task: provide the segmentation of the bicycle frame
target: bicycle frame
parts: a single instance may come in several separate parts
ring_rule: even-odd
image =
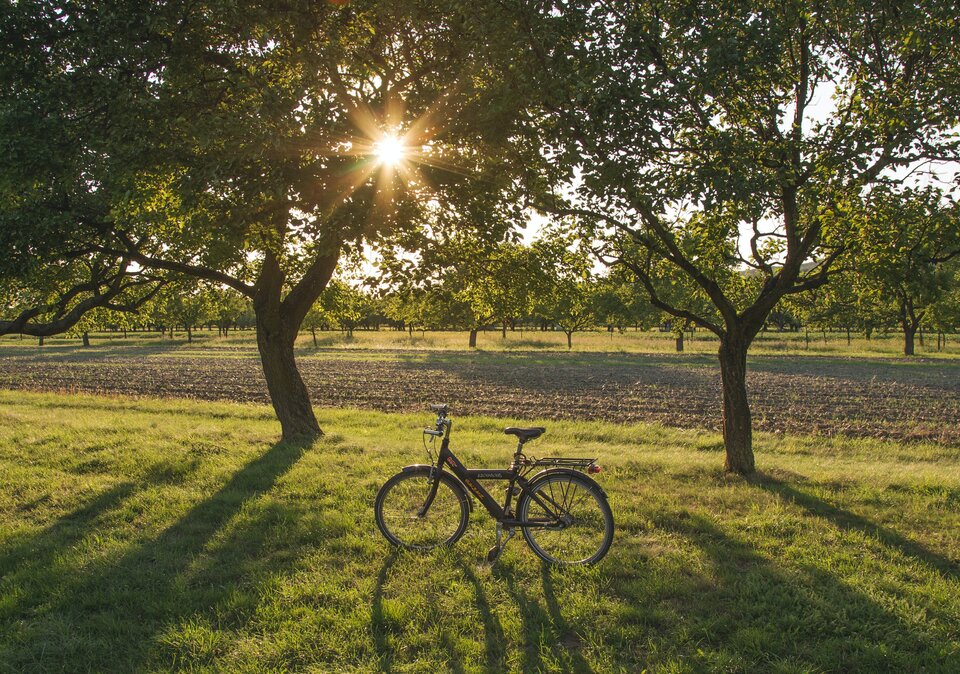
[[[564,526],[565,522],[559,518],[551,520],[535,520],[522,522],[515,517],[509,516],[515,487],[519,486],[523,494],[530,481],[523,475],[517,461],[521,450],[518,448],[513,465],[507,469],[468,469],[453,453],[449,447],[449,439],[451,424],[450,420],[443,420],[445,428],[435,470],[441,473],[446,465],[459,480],[480,502],[494,519],[506,528]],[[480,484],[480,480],[505,480],[509,482],[504,505],[500,505],[486,489]],[[530,495],[546,512],[563,510],[562,506],[548,496],[534,493]],[[421,517],[426,514],[436,495],[439,485],[440,479],[439,474],[434,479],[430,492],[418,514]]]

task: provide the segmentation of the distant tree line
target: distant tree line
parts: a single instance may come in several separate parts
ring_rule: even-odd
[[[573,234],[550,231],[533,243],[502,242],[484,247],[474,242],[446,242],[441,250],[424,251],[433,257],[429,267],[387,261],[375,279],[333,277],[306,315],[302,326],[317,346],[317,331],[341,330],[351,337],[354,330],[453,330],[467,332],[467,346],[476,347],[479,330],[497,329],[505,339],[508,330],[562,330],[571,349],[575,333],[598,329],[613,331],[658,329],[674,334],[677,351],[683,351],[685,334],[696,330],[696,324],[659,309],[650,300],[633,272],[623,265],[597,271],[592,253]],[[879,214],[862,224],[861,238],[831,282],[815,291],[780,302],[767,319],[764,330],[805,332],[809,344],[811,332],[842,332],[850,343],[855,333],[869,340],[876,334],[896,332],[902,336],[904,354],[914,355],[917,336],[922,342],[926,331],[941,350],[948,335],[960,333],[960,256],[954,220],[929,218],[930,211],[905,212],[923,205],[886,196],[880,204],[897,212]],[[135,314],[105,310],[88,312],[72,331],[87,343],[89,331],[153,329],[171,337],[180,329],[191,342],[193,331],[203,326],[225,337],[230,330],[256,328],[252,304],[229,288],[207,283],[184,282],[164,287]],[[672,301],[695,305],[698,296],[680,282],[674,286]],[[751,283],[750,270],[741,270],[745,283]]]

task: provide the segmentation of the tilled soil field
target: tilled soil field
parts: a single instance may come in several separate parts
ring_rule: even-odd
[[[422,411],[427,402],[448,401],[459,415],[479,414],[515,418],[564,418],[659,422],[669,426],[717,429],[720,416],[719,370],[712,357],[534,353],[491,354],[376,352],[362,354],[333,351],[300,359],[300,369],[317,406],[352,406],[387,411]],[[788,433],[837,434],[939,442],[960,446],[960,361],[916,362],[828,358],[762,357],[751,359],[748,380],[756,429]],[[29,355],[23,352],[0,355],[0,388],[263,402],[269,402],[258,359],[247,350],[229,356],[139,352],[135,355],[98,355],[94,352]]]

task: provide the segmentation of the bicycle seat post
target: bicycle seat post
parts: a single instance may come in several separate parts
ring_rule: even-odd
[[[512,464],[510,469],[517,469],[520,467],[523,456],[522,450],[524,444],[522,440],[520,440],[514,455]]]

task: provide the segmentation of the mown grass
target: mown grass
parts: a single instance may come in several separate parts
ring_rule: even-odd
[[[751,349],[753,355],[834,356],[857,358],[901,357],[903,346],[901,333],[876,334],[869,340],[854,334],[849,344],[845,332],[801,333],[768,331],[758,336]],[[372,350],[431,351],[468,351],[468,333],[453,331],[416,331],[412,333],[385,329],[380,331],[356,330],[352,337],[341,331],[318,332],[316,346],[309,332],[302,332],[296,344],[302,358],[329,350],[344,352]],[[92,343],[100,347],[160,349],[171,354],[188,352],[194,355],[209,355],[213,350],[219,355],[251,355],[257,350],[253,331],[232,332],[225,338],[218,337],[216,332],[197,330],[193,342],[188,345],[185,333],[177,333],[175,338],[160,338],[158,333],[96,333],[91,336]],[[609,333],[604,330],[585,331],[574,335],[573,352],[651,353],[675,354],[675,340],[669,332],[628,330]],[[489,352],[567,352],[566,337],[562,332],[530,330],[507,331],[505,339],[497,329],[480,332],[478,350]],[[81,339],[76,336],[60,336],[46,339],[46,345],[38,350],[35,338],[0,337],[0,355],[6,349],[54,352],[58,349],[80,349]],[[945,343],[938,351],[936,336],[927,334],[923,344],[916,344],[917,355],[925,358],[960,359],[960,335],[948,335]],[[701,329],[685,340],[685,353],[714,355],[718,347],[717,337]]]
[[[618,530],[610,555],[595,568],[562,570],[545,567],[516,539],[493,568],[481,562],[494,537],[491,519],[475,510],[468,534],[454,549],[425,555],[396,553],[382,540],[373,523],[372,502],[379,485],[401,465],[424,460],[418,432],[429,416],[319,409],[326,436],[308,448],[276,442],[278,428],[269,407],[0,392],[0,672],[90,671],[628,671],[960,671],[960,449],[933,445],[761,436],[756,443],[761,475],[751,481],[722,475],[720,438],[710,433],[591,422],[549,422],[547,435],[530,446],[531,453],[600,456]],[[505,420],[467,418],[455,420],[454,448],[471,464],[495,466],[507,462],[512,444],[500,432]]]

